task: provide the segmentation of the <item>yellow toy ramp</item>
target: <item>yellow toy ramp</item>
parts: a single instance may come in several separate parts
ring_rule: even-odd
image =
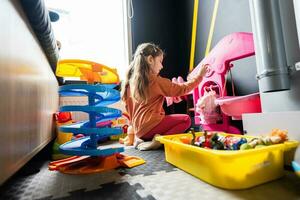
[[[89,82],[97,82],[109,84],[115,83],[119,83],[119,77],[117,73],[117,69],[111,68],[102,64],[90,61],[85,60],[73,59],[67,59],[65,60],[60,60],[57,65],[56,71],[56,75],[60,77],[78,77],[82,80],[85,80]]]

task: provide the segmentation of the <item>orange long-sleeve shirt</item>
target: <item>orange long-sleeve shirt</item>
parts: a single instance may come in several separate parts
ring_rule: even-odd
[[[130,92],[130,86],[127,87],[126,96],[125,106],[130,118],[134,133],[140,138],[148,132],[157,125],[158,125],[165,115],[163,108],[163,103],[166,96],[171,97],[182,96],[188,93],[200,83],[201,79],[194,79],[185,83],[181,85],[172,82],[168,79],[162,77],[158,75],[151,74],[149,78],[149,94],[147,102],[137,102],[131,97]]]

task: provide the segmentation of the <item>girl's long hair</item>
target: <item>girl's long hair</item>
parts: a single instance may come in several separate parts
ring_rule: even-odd
[[[127,98],[126,94],[128,86],[130,86],[130,92],[131,96],[135,101],[139,102],[143,101],[147,101],[148,93],[149,79],[149,75],[151,71],[149,64],[148,64],[146,59],[148,56],[152,56],[154,58],[165,53],[157,46],[155,44],[149,43],[143,43],[138,46],[134,55],[134,60],[130,63],[129,68],[126,74],[125,80],[122,85],[121,96],[121,97],[124,102]]]

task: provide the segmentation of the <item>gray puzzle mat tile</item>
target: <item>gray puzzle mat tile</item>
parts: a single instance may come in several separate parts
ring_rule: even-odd
[[[142,174],[145,176],[152,175],[154,171],[155,172],[160,171],[165,171],[167,172],[174,171],[175,167],[169,163],[165,162],[165,156],[164,151],[165,150],[161,149],[150,151],[139,151],[133,148],[127,148],[124,154],[129,155],[137,156],[143,158],[146,162],[146,164],[142,165],[132,168],[133,169],[123,168],[119,169],[119,172],[123,174],[137,175]]]

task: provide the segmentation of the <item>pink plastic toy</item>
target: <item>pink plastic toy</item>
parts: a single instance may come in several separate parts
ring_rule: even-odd
[[[259,93],[243,96],[228,97],[226,90],[226,74],[233,66],[230,62],[255,55],[253,37],[251,33],[237,32],[224,37],[198,65],[191,73],[191,76],[195,75],[202,65],[209,64],[208,72],[199,85],[193,92],[194,105],[196,106],[198,99],[204,96],[207,91],[214,90],[218,98],[215,100],[216,104],[220,105],[221,110],[220,115],[221,120],[216,123],[202,123],[198,112],[195,112],[195,124],[201,124],[204,130],[213,131],[222,131],[237,134],[241,132],[237,128],[230,125],[229,122],[229,116],[231,116],[235,119],[241,119],[241,115],[244,113],[252,113],[261,112],[261,106]]]
[[[232,96],[234,97],[229,96],[221,97],[215,100],[216,104],[220,105],[223,113],[227,115],[232,116],[233,119],[238,120],[242,120],[241,115],[244,113],[256,113],[261,112],[261,108],[260,97],[259,93],[253,93],[253,94],[242,96]]]
[[[169,106],[173,104],[174,103],[178,103],[182,101],[182,99],[179,95],[179,97],[166,97],[167,106]],[[178,84],[183,84],[185,82],[181,76],[177,77],[179,78],[172,78],[172,82]]]

